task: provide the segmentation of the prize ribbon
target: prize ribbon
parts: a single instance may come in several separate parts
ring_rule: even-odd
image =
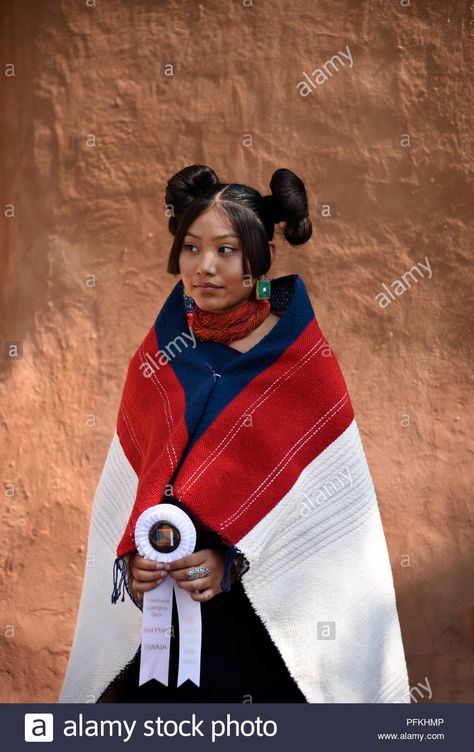
[[[143,610],[139,686],[153,678],[168,686],[173,596],[174,591],[177,606],[179,623],[179,662],[177,686],[189,679],[199,686],[200,678],[201,643],[202,628],[200,602],[193,600],[189,592],[178,587],[174,579],[169,574],[158,587],[143,593]],[[196,529],[190,517],[180,508],[172,504],[160,503],[144,511],[137,520],[135,532],[135,544],[140,555],[144,558],[164,563],[176,560],[193,553],[196,542]]]

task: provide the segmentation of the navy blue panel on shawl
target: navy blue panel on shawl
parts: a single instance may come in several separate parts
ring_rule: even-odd
[[[271,279],[271,295],[270,302],[272,311],[284,311],[276,325],[254,346],[246,352],[241,353],[218,343],[202,343],[195,347],[188,327],[183,297],[184,286],[181,280],[175,286],[160,312],[155,323],[155,330],[160,350],[170,357],[169,364],[173,369],[185,392],[185,418],[190,440],[180,463],[198,439],[233,398],[238,394],[261,372],[273,364],[301,333],[314,317],[314,312],[302,278],[297,273],[282,277]],[[205,347],[214,345],[213,352],[231,350],[236,353],[220,368],[218,377],[213,374],[213,368],[205,361]]]

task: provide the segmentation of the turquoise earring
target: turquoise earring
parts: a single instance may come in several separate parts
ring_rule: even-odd
[[[260,281],[257,281],[256,290],[256,299],[260,300],[261,299],[270,299],[271,295],[271,280],[263,275],[261,275]]]

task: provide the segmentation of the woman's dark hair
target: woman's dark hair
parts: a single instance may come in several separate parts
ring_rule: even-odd
[[[178,172],[168,181],[166,191],[166,204],[173,212],[169,219],[169,229],[174,238],[168,262],[168,274],[179,275],[179,257],[187,229],[201,213],[214,206],[224,213],[241,241],[243,256],[243,273],[258,277],[267,273],[271,265],[271,255],[268,243],[273,239],[275,223],[286,222],[284,236],[291,245],[299,245],[308,241],[312,233],[312,228],[304,184],[298,176],[290,170],[282,168],[275,171],[270,182],[271,195],[263,196],[256,190],[243,184],[220,182],[214,170],[204,165],[191,165]]]

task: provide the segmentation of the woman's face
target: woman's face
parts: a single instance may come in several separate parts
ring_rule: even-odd
[[[243,275],[243,255],[240,239],[236,234],[225,215],[219,213],[215,206],[202,213],[188,228],[179,257],[179,268],[186,293],[192,297],[200,308],[209,312],[224,312],[236,307],[248,299],[256,280],[250,275]],[[199,287],[210,283],[216,287]]]

